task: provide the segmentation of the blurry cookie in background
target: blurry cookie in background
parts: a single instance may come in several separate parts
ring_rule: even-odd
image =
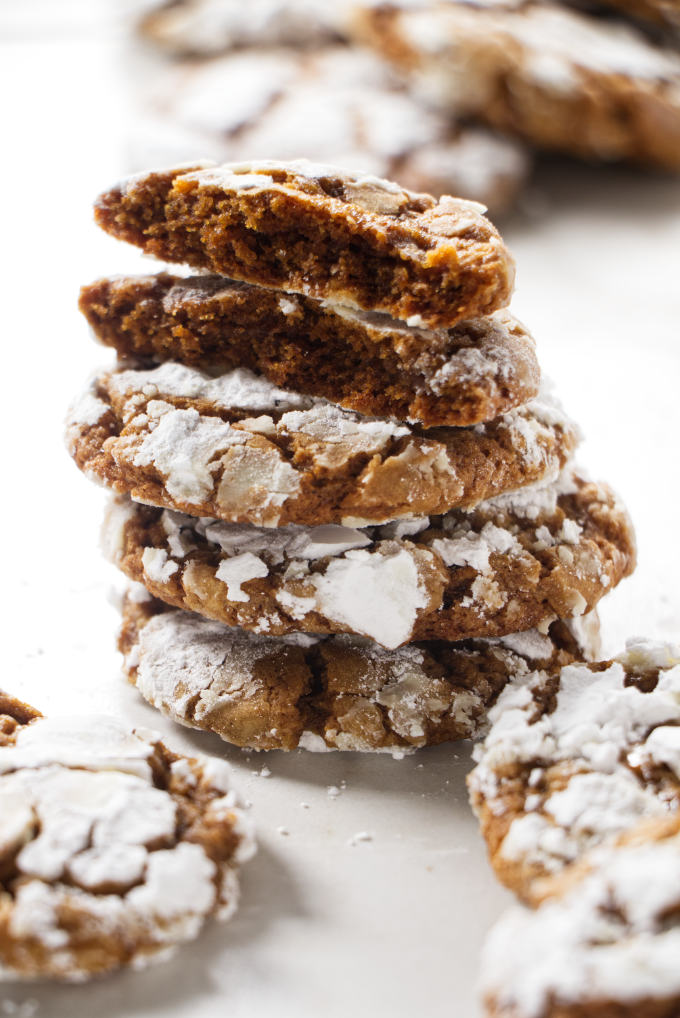
[[[316,45],[338,37],[333,24],[343,5],[327,0],[295,0],[289,3],[282,0],[252,0],[248,3],[235,2],[235,0],[168,0],[143,13],[138,22],[139,33],[150,42],[172,56],[212,56],[240,47],[277,45],[304,46]]]
[[[595,161],[625,161],[668,170],[680,170],[680,54],[656,45],[634,27],[593,17],[544,0],[496,0],[450,1],[406,5],[365,3],[354,15],[354,30],[358,39],[372,45],[400,71],[412,88],[455,118],[472,118],[519,137],[537,147]]]
[[[632,18],[647,26],[657,26],[662,30],[670,30],[675,33],[680,33],[680,5],[677,0],[576,0],[575,5],[594,12],[607,11]]]
[[[287,160],[303,154],[322,162],[361,167],[364,172],[400,180],[404,187],[437,195],[449,193],[482,202],[496,215],[511,206],[527,177],[530,161],[524,146],[482,127],[460,126],[451,116],[408,91],[373,54],[337,44],[309,54],[293,49],[245,50],[212,60],[174,64],[161,74],[151,89],[130,141],[133,169],[182,161],[191,153],[224,161],[270,157]]]

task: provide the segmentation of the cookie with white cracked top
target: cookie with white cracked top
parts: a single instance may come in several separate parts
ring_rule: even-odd
[[[658,46],[633,27],[597,18],[545,0],[438,0],[414,5],[366,3],[356,16],[355,32],[390,60],[420,92],[458,116],[470,116],[515,135],[539,148],[566,153],[592,161],[626,161],[673,171],[680,170],[680,54]]]
[[[215,0],[166,0],[157,4],[139,19],[138,30],[142,37],[163,51],[177,57],[206,57],[239,48],[284,45],[300,49],[332,41],[338,36],[338,10],[347,5],[345,0],[329,3],[325,0],[252,0],[246,5]]]
[[[274,385],[321,397],[363,414],[393,417],[430,426],[468,426],[492,419],[527,402],[538,394],[540,373],[533,339],[521,323],[505,310],[438,332],[409,326],[387,316],[354,311],[297,295],[289,295],[216,276],[179,277],[164,273],[152,276],[104,278],[81,289],[80,307],[99,340],[115,348],[120,357],[142,359],[152,364],[170,360],[213,372],[244,368],[263,375]]]
[[[253,854],[254,844],[249,821],[239,809],[227,765],[219,760],[186,757],[171,752],[153,732],[130,732],[108,717],[45,718],[4,695],[0,700],[3,715],[18,722],[11,734],[0,737],[0,980],[56,979],[80,982],[127,965],[136,969],[166,957],[181,943],[195,938],[208,917],[229,918],[237,908],[237,868]]]
[[[286,162],[267,160],[216,165],[209,163],[138,174],[100,195],[95,204],[95,221],[107,232],[167,262],[182,263],[242,281],[334,301],[361,310],[381,312],[431,328],[451,327],[460,321],[489,314],[508,304],[514,282],[514,263],[499,234],[478,204],[447,196],[439,199],[411,192],[388,180],[302,159]]]
[[[422,639],[460,640],[477,637],[497,637],[546,625],[555,618],[577,618],[587,612],[634,567],[633,531],[624,509],[607,488],[568,474],[550,488],[519,493],[511,501],[485,502],[469,513],[454,511],[442,517],[417,519],[366,529],[333,526],[260,528],[189,517],[118,498],[110,507],[102,536],[106,555],[131,578],[168,603],[219,621],[271,636],[292,632],[347,633],[367,637],[389,649]]]
[[[511,676],[522,674],[539,664],[554,669],[571,660],[591,659],[597,652],[599,625],[596,615],[589,616],[582,628],[556,621],[545,634],[533,631],[498,640],[478,640],[456,645],[435,640],[389,651],[366,639],[343,636],[326,637],[297,633],[285,637],[263,636],[220,624],[152,600],[144,588],[134,585],[125,598],[119,644],[127,677],[153,706],[179,723],[214,732],[238,746],[256,749],[291,749],[391,752],[398,755],[421,747],[474,736],[484,730],[486,711]]]
[[[640,822],[614,844],[593,851],[550,883],[549,895],[536,911],[516,907],[501,917],[488,938],[482,954],[481,988],[484,998],[486,1018],[674,1018],[680,1011],[680,977],[677,964],[680,940],[680,816]]]
[[[168,361],[153,370],[118,369],[95,378],[69,412],[66,441],[78,467],[94,479],[137,500],[201,516],[261,526],[339,524],[363,526],[416,515],[442,513],[454,506],[470,507],[483,500],[541,480],[554,479],[572,455],[579,439],[578,429],[548,392],[489,423],[467,428],[424,429],[385,418],[366,417],[324,401],[279,388],[242,368],[217,377]]]
[[[490,713],[491,728],[484,743],[475,750],[477,766],[468,779],[472,803],[479,818],[497,876],[528,902],[544,896],[543,879],[555,875],[595,846],[610,842],[637,822],[680,810],[680,647],[639,640],[629,642],[626,651],[609,662],[565,667],[557,677],[538,670],[509,684]]]
[[[132,124],[131,147],[134,167],[166,166],[186,158],[186,152],[197,152],[221,162],[263,158],[296,159],[302,152],[320,163],[353,167],[382,178],[396,179],[409,190],[437,195],[450,194],[483,203],[495,216],[510,207],[528,176],[530,159],[525,145],[484,127],[458,124],[450,115],[419,98],[371,52],[337,44],[303,54],[297,49],[251,49],[208,61],[190,61],[170,66],[143,100],[142,110]]]

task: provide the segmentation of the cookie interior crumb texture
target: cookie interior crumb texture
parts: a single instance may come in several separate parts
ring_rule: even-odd
[[[136,175],[98,197],[94,218],[104,230],[166,261],[183,263],[240,280],[326,299],[433,328],[450,327],[460,321],[488,314],[508,304],[514,281],[514,264],[499,235],[477,204],[445,196],[438,201],[428,195],[408,192],[392,182],[302,160],[285,163],[273,161],[185,167]]]

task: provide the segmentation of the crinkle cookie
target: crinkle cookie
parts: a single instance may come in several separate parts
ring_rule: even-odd
[[[106,232],[168,262],[180,262],[240,280],[346,304],[363,310],[384,312],[413,324],[432,328],[449,327],[462,320],[485,315],[508,304],[514,281],[514,264],[498,233],[476,204],[446,196],[436,200],[428,195],[409,192],[389,181],[303,160],[284,162],[268,160],[219,165],[204,164],[136,175],[99,196],[95,206],[95,219]]]
[[[42,718],[23,705],[9,705],[9,716],[17,722],[12,733],[4,722],[0,746],[0,979],[30,979],[46,977],[78,981],[128,965],[138,968],[168,953],[180,943],[196,937],[206,917],[230,918],[237,906],[237,865],[251,856],[255,848],[247,819],[237,807],[227,764],[214,759],[181,757],[167,749],[152,732],[128,732],[109,717]],[[0,707],[7,717],[7,698],[1,698]]]
[[[357,15],[356,30],[402,71],[422,93],[459,116],[472,115],[495,127],[516,134],[540,148],[561,151],[591,160],[626,160],[672,170],[680,170],[680,54],[656,46],[640,32],[628,26],[599,19],[542,0],[453,0],[417,4],[410,10],[397,5],[370,5]]]
[[[486,709],[511,676],[522,674],[537,666],[556,668],[567,661],[593,657],[597,647],[600,626],[594,615],[574,623],[554,622],[545,636],[533,631],[497,640],[479,640],[457,645],[435,641],[388,651],[367,640],[342,636],[323,637],[297,633],[284,637],[261,636],[167,607],[136,584],[124,600],[120,644],[128,677],[151,704],[179,723],[212,731],[238,746],[260,749],[325,749],[402,752],[455,739],[469,738],[484,729]]]
[[[546,625],[555,618],[578,617],[591,610],[602,596],[634,568],[633,533],[628,517],[608,488],[569,475],[553,487],[482,504],[469,514],[457,510],[441,518],[421,518],[364,530],[339,526],[262,528],[203,520],[117,498],[109,508],[102,538],[106,554],[132,579],[141,582],[156,596],[171,604],[229,624],[272,636],[292,632],[347,633],[367,637],[388,648],[423,639],[461,640],[473,637],[495,637]]]
[[[347,0],[286,0],[252,0],[247,4],[222,0],[166,0],[144,15],[139,22],[139,31],[150,42],[174,56],[209,56],[240,47],[257,47],[281,44],[298,48],[318,44],[333,39],[336,35],[337,10],[346,5]]]
[[[91,477],[137,500],[189,513],[260,526],[337,523],[363,526],[412,515],[442,513],[454,506],[472,506],[485,499],[539,480],[554,479],[573,453],[579,437],[577,428],[548,394],[483,426],[423,430],[387,419],[364,417],[335,405],[278,388],[247,370],[238,369],[216,378],[171,361],[151,370],[116,370],[96,377],[72,408],[67,421],[67,444],[78,466]]]
[[[485,741],[476,751],[477,766],[469,778],[472,804],[479,818],[494,868],[500,880],[527,900],[535,900],[543,878],[556,873],[591,848],[620,834],[641,819],[658,817],[680,808],[680,647],[635,640],[614,661],[565,667],[557,677],[539,670],[510,683],[490,713],[491,729]]]
[[[530,163],[527,151],[522,144],[480,126],[459,125],[446,113],[414,94],[373,54],[345,46],[334,46],[303,55],[296,49],[248,50],[205,62],[192,61],[171,67],[158,81],[132,126],[135,167],[166,166],[185,159],[188,152],[199,152],[220,162],[265,158],[296,159],[302,153],[324,164],[361,168],[363,172],[398,180],[404,188],[436,195],[448,194],[481,202],[495,214],[509,208],[527,177]]]
[[[264,375],[272,384],[326,399],[363,414],[394,417],[433,426],[466,426],[488,421],[526,402],[538,394],[540,374],[533,338],[507,310],[445,330],[432,331],[410,326],[386,316],[336,307],[298,295],[288,295],[216,276],[195,276],[186,279],[163,273],[154,276],[105,278],[81,289],[80,307],[100,340],[116,349],[120,357],[160,361],[172,360],[214,372],[245,368]]]
[[[617,845],[594,851],[585,862],[554,882],[552,896],[534,912],[517,907],[502,917],[488,939],[482,958],[482,982],[486,1018],[676,1018],[680,1010],[680,821],[676,818],[642,823]]]

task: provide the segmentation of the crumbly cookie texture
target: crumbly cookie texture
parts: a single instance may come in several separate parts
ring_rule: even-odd
[[[568,474],[555,485],[482,504],[469,514],[457,510],[443,517],[416,519],[364,530],[340,526],[260,528],[200,519],[138,504],[121,497],[111,504],[103,532],[104,551],[124,572],[166,602],[222,622],[272,636],[291,632],[346,633],[367,637],[388,648],[423,639],[461,640],[473,637],[500,636],[546,625],[555,618],[579,618],[634,568],[633,531],[624,509],[607,488]]]
[[[235,745],[257,749],[383,751],[398,754],[424,746],[472,736],[484,730],[486,709],[511,676],[523,674],[537,666],[556,668],[567,661],[589,658],[596,652],[600,626],[594,614],[574,625],[555,621],[545,635],[533,631],[498,640],[478,640],[459,645],[436,641],[386,651],[371,641],[343,636],[324,637],[298,633],[285,637],[262,636],[226,626],[183,611],[174,610],[149,596],[144,588],[134,584],[124,601],[119,647],[124,656],[126,674],[147,701],[177,722],[215,732]]]
[[[466,0],[462,2],[430,2],[403,9],[398,5],[367,5],[357,16],[355,30],[391,60],[423,93],[459,116],[474,115],[492,126],[509,131],[542,148],[561,151],[591,160],[626,160],[672,170],[680,170],[680,55],[652,44],[640,31],[541,0]]]
[[[511,206],[528,175],[530,159],[524,145],[483,127],[457,124],[447,113],[420,98],[370,52],[338,44],[302,54],[297,48],[249,49],[212,60],[174,64],[160,77],[131,126],[134,166],[167,166],[185,158],[187,152],[197,152],[221,162],[263,158],[296,159],[302,152],[325,164],[362,168],[362,172],[399,181],[406,189],[438,195],[450,194],[481,202],[495,215]]]
[[[505,915],[493,930],[483,951],[481,980],[487,1018],[674,1018],[680,1011],[680,972],[677,962],[680,950],[680,818],[642,823],[616,846],[596,850],[580,865],[553,883],[552,896],[535,912],[517,907]]]
[[[139,31],[147,40],[174,56],[206,57],[241,47],[267,47],[279,44],[300,48],[331,40],[336,36],[337,10],[346,5],[347,0],[339,0],[329,4],[327,0],[252,0],[246,5],[238,3],[226,3],[222,0],[167,0],[143,15],[139,22]]]
[[[539,480],[554,479],[572,455],[580,435],[554,398],[545,394],[490,423],[469,428],[420,429],[388,419],[364,417],[327,402],[282,389],[242,368],[217,377],[171,361],[149,370],[125,369],[108,372],[94,379],[69,412],[66,443],[78,466],[91,477],[136,500],[203,516],[262,526],[337,523],[362,526],[407,516],[442,513],[454,506],[468,506]]]
[[[533,338],[519,322],[505,310],[444,330],[433,331],[409,326],[391,317],[338,307],[298,295],[289,295],[216,276],[178,277],[163,273],[152,276],[101,279],[81,290],[80,306],[99,340],[115,348],[121,357],[160,362],[171,360],[215,372],[245,368],[264,375],[272,384],[324,398],[363,414],[393,417],[429,426],[466,426],[488,421],[527,402],[538,394],[540,374]]]
[[[492,864],[500,880],[529,902],[542,895],[542,879],[558,873],[589,849],[612,839],[642,819],[660,817],[680,808],[680,647],[641,641],[629,642],[626,652],[610,662],[565,667],[557,677],[539,670],[510,683],[490,713],[491,728],[485,742],[476,749],[477,766],[469,778],[471,799],[489,849]]]
[[[0,738],[0,980],[48,978],[81,981],[126,965],[138,968],[168,955],[176,945],[196,937],[206,917],[230,918],[237,905],[237,866],[253,854],[254,844],[248,820],[238,808],[227,765],[215,759],[182,757],[168,750],[154,733],[127,731],[109,717],[44,718],[2,696],[3,734]],[[8,732],[5,717],[15,718],[14,732]]]
[[[410,192],[387,180],[303,160],[284,162],[268,160],[173,169],[136,175],[99,196],[95,206],[95,219],[104,230],[166,261],[183,263],[240,280],[333,301],[364,310],[383,312],[403,320],[433,328],[448,327],[468,318],[483,316],[508,304],[514,281],[514,264],[500,237],[477,204],[446,196],[439,199]]]

